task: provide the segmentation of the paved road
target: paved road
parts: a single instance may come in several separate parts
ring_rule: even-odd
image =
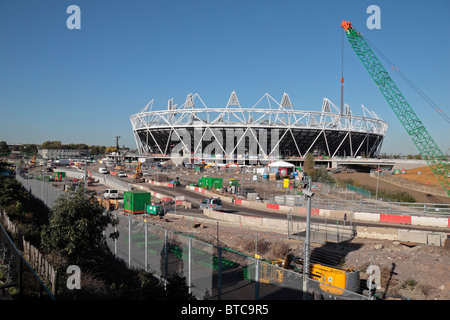
[[[226,213],[265,218],[280,219],[287,219],[287,215],[283,213],[266,211],[225,203],[223,211]],[[184,187],[173,187],[157,186],[149,184],[145,184],[145,186],[156,192],[174,197],[177,196],[184,196],[189,201],[195,204],[197,204],[205,197],[195,191],[189,190]],[[388,228],[398,228],[400,225],[392,225],[385,223],[381,223],[360,221],[353,223],[357,226],[382,226]],[[404,229],[416,230],[442,231],[442,228],[427,227],[421,226],[403,225],[400,227]],[[311,217],[311,223],[323,223],[327,220],[331,220],[321,217]],[[298,221],[306,221],[306,216],[302,215],[298,215]],[[190,214],[193,210],[187,210],[184,214]],[[198,212],[197,207],[194,212]],[[333,221],[340,220],[338,219],[333,219]],[[170,212],[174,212],[171,209]]]

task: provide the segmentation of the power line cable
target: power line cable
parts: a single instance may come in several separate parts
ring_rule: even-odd
[[[394,64],[371,42],[365,37],[366,40],[371,48],[378,53],[387,64],[409,85],[415,90],[417,94],[423,98],[432,109],[440,115],[443,119],[449,123],[450,123],[450,117],[440,108],[427,96],[418,88],[416,84],[409,79],[404,73],[400,71],[398,67]]]

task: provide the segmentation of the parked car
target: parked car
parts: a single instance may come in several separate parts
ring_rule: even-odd
[[[222,200],[218,198],[206,198],[204,199],[203,199],[199,206],[199,211],[201,211],[204,209],[222,210],[223,210],[223,207]]]
[[[122,171],[120,171],[117,173],[117,177],[127,177],[128,175]]]
[[[175,203],[174,199],[173,199],[169,197],[165,197],[161,199],[160,203],[164,205],[171,205]]]

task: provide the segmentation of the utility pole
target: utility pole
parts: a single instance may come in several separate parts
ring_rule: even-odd
[[[122,163],[121,159],[120,158],[119,143],[120,136],[116,136],[116,151],[119,157],[118,156],[118,161],[116,165],[121,165]]]
[[[85,192],[87,191],[88,183],[88,171],[87,167],[88,163],[86,159],[85,161],[85,180],[84,182]]]
[[[119,148],[119,142],[120,136],[116,136],[116,149],[118,150],[116,150],[120,155]]]
[[[311,208],[311,199],[314,194],[311,190],[311,177],[306,177],[307,181],[307,190],[303,190],[304,195],[307,200],[307,210],[306,231],[304,247],[304,253],[303,276],[303,300],[307,300],[308,296],[308,285],[307,278],[309,278],[309,273],[310,269],[309,264],[310,239],[310,230]]]

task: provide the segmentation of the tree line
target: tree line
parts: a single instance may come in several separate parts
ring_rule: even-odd
[[[5,141],[0,141],[0,153],[9,153],[12,151],[18,152],[26,154],[37,155],[38,153],[38,149],[58,149],[81,150],[89,150],[91,155],[101,155],[116,151],[116,147],[108,146],[93,145],[81,144],[72,144],[74,143],[66,144],[62,144],[61,141],[46,141],[40,145],[38,144],[30,144],[14,145],[10,149]]]

